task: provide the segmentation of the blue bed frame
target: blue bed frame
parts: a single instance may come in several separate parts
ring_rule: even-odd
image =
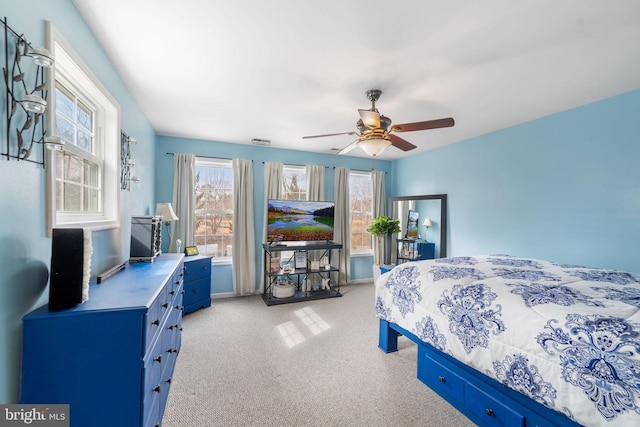
[[[436,349],[429,344],[422,341],[412,333],[393,323],[380,319],[379,332],[379,348],[386,353],[398,351],[398,335],[404,335],[418,345],[417,377],[429,387],[475,423],[481,426],[581,426],[566,416],[543,405],[507,387]]]

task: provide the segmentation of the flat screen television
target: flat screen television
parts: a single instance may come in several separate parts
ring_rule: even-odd
[[[282,200],[275,200],[269,199],[268,205],[267,242],[286,241],[329,241],[333,239],[334,231],[334,217],[335,203],[326,201]]]
[[[418,238],[418,226],[419,212],[413,210],[409,210],[408,212],[407,229],[406,238]]]

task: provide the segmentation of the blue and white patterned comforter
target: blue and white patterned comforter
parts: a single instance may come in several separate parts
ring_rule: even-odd
[[[402,264],[379,278],[376,283],[376,316],[403,327],[431,345],[513,389],[550,408],[563,413],[584,426],[640,426],[640,274],[556,264],[547,261],[506,256],[448,257]]]

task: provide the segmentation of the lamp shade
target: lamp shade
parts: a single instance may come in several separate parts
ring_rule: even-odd
[[[422,225],[426,227],[427,227],[427,228],[432,226],[432,222],[431,222],[430,218],[425,218]]]
[[[366,139],[360,142],[359,145],[367,154],[373,157],[379,156],[390,144],[391,146],[391,141],[383,138],[373,138],[371,139]]]
[[[157,203],[156,208],[156,216],[162,216],[163,221],[167,222],[171,221],[175,221],[179,219],[176,215],[172,207],[171,203]]]

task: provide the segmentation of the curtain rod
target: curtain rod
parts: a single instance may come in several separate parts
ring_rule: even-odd
[[[361,172],[369,172],[369,173],[375,170],[376,169],[367,170],[363,170],[353,169],[349,168],[350,171]],[[386,171],[381,171],[384,172],[386,175],[387,171]],[[337,168],[334,165],[333,169]]]
[[[230,158],[208,156],[196,155],[196,157],[215,159],[230,160],[234,160]],[[371,170],[367,170],[349,169],[358,172],[371,172]],[[286,165],[291,166],[298,166],[303,167],[307,165],[291,164],[287,163]],[[167,155],[174,155],[177,153],[170,152],[166,152]],[[331,166],[325,166],[325,168],[329,168]],[[386,174],[388,172],[386,171],[382,171]],[[267,163],[263,161],[262,164],[263,164]],[[334,165],[333,169],[337,168]]]
[[[303,165],[287,163],[282,165],[287,166],[295,166],[304,167],[308,165]],[[329,166],[325,166],[325,168],[329,168]],[[263,164],[267,163],[263,161],[262,164]]]
[[[195,155],[196,157],[213,159],[230,160],[234,160],[232,158],[216,157],[210,156],[196,155],[198,154]],[[174,155],[177,153],[170,152],[166,152],[167,155]]]

